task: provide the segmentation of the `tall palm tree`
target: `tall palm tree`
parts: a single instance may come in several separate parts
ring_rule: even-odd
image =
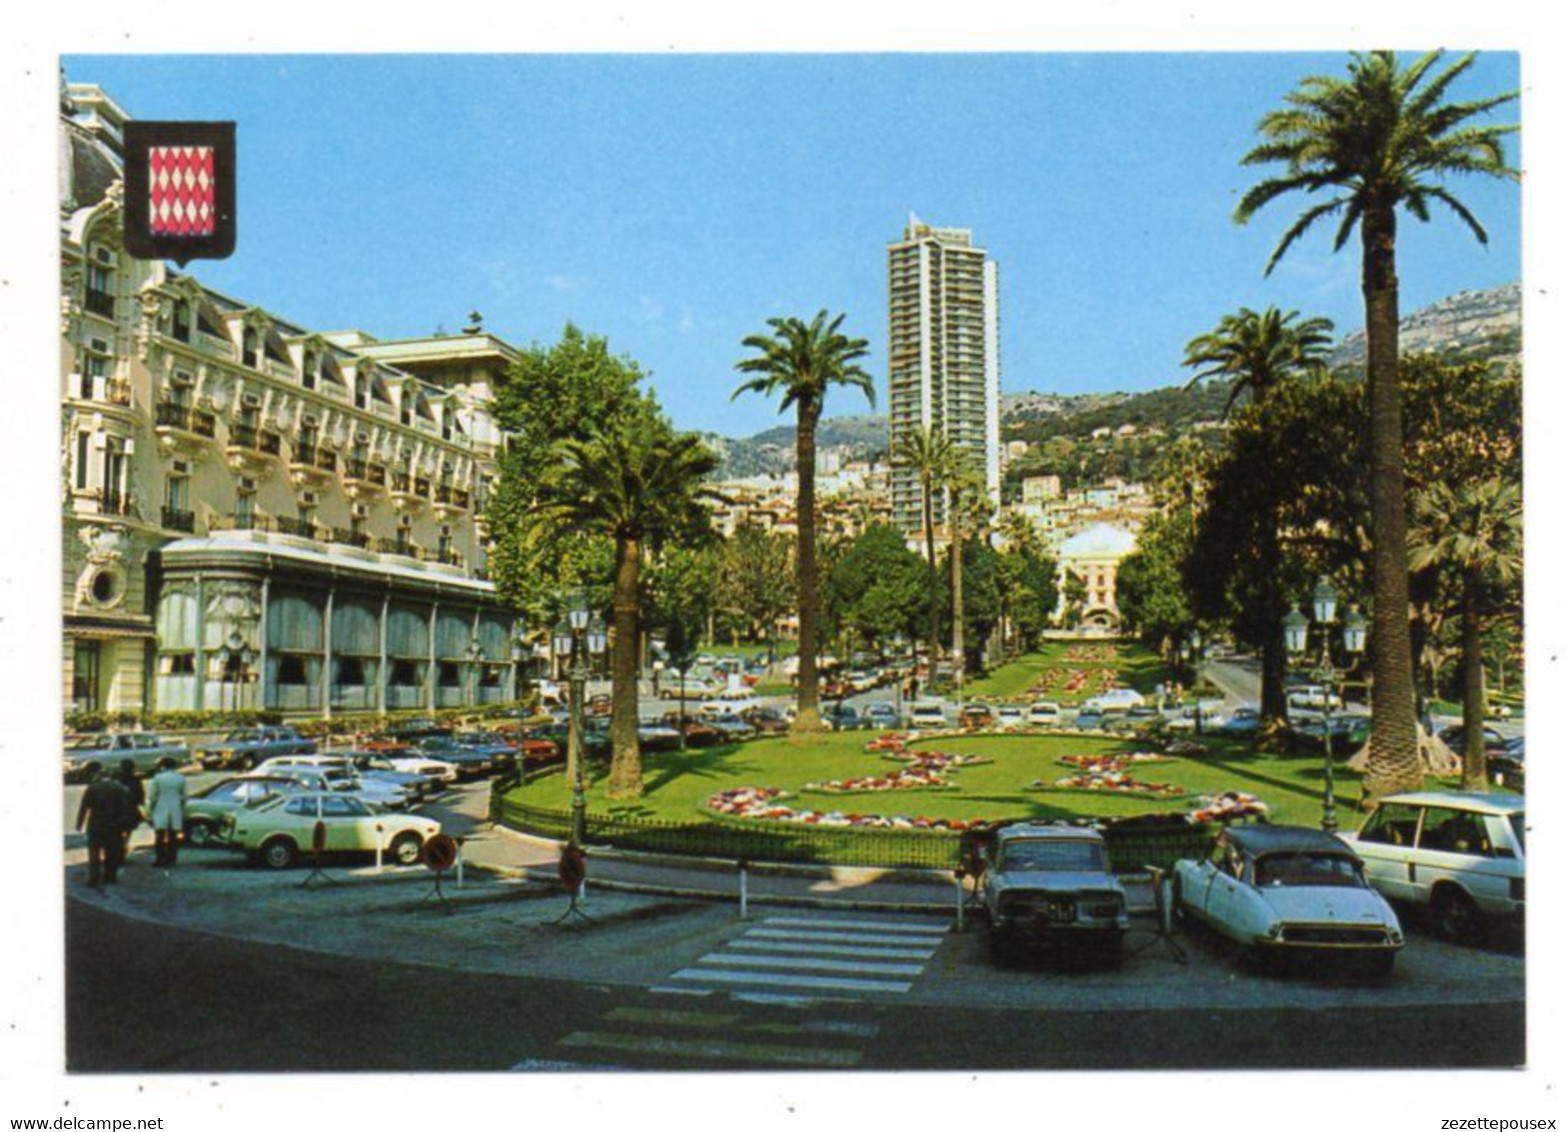
[[[1183,365],[1198,370],[1186,387],[1214,378],[1230,379],[1229,409],[1243,392],[1254,405],[1262,402],[1271,390],[1284,381],[1307,373],[1326,373],[1326,356],[1331,343],[1332,321],[1314,317],[1297,323],[1298,311],[1281,312],[1271,305],[1259,313],[1248,308],[1224,316],[1215,329],[1188,342]],[[1263,580],[1262,611],[1269,626],[1262,641],[1261,712],[1263,728],[1269,731],[1287,723],[1285,688],[1287,657],[1280,624],[1288,608],[1280,584],[1281,556],[1276,516],[1261,533],[1257,551]]]
[[[860,388],[873,407],[875,400],[872,378],[856,363],[869,354],[865,339],[851,338],[841,333],[842,313],[828,322],[828,311],[822,310],[808,324],[797,318],[772,318],[767,321],[772,333],[747,336],[742,345],[759,353],[735,364],[738,371],[757,375],[740,385],[733,393],[758,392],[769,396],[781,393],[780,412],[796,407],[797,525],[797,567],[799,622],[799,662],[797,710],[794,728],[799,731],[820,730],[817,660],[820,613],[815,494],[816,431],[829,389],[835,384]]]
[[[953,641],[952,650],[958,703],[961,704],[966,665],[963,580],[963,549],[965,532],[979,532],[989,523],[990,509],[986,484],[965,464],[960,462],[946,483],[949,495],[948,520],[952,577]]]
[[[1301,213],[1276,246],[1266,267],[1269,273],[1296,240],[1323,218],[1339,221],[1333,249],[1343,248],[1356,226],[1360,230],[1370,418],[1374,599],[1372,644],[1375,703],[1365,788],[1372,796],[1420,786],[1423,776],[1418,750],[1409,612],[1408,557],[1398,367],[1398,284],[1396,270],[1396,227],[1399,208],[1426,222],[1433,202],[1447,207],[1484,244],[1488,235],[1473,214],[1444,184],[1448,176],[1474,173],[1514,179],[1519,175],[1506,162],[1501,139],[1516,126],[1472,124],[1474,118],[1516,98],[1515,92],[1470,102],[1444,102],[1449,87],[1474,61],[1470,53],[1426,82],[1442,53],[1434,50],[1403,69],[1391,51],[1352,55],[1347,78],[1311,75],[1285,96],[1286,107],[1266,113],[1258,127],[1263,140],[1242,159],[1245,165],[1285,164],[1283,171],[1252,186],[1241,199],[1234,217],[1243,224],[1269,202],[1295,191],[1328,196]]]
[[[900,436],[891,454],[893,466],[915,470],[920,482],[922,523],[925,540],[930,589],[929,634],[929,670],[933,679],[935,662],[940,653],[939,608],[940,581],[935,551],[934,501],[938,490],[942,490],[954,473],[957,465],[956,450],[942,428],[921,425]]]
[[[643,555],[671,539],[700,539],[711,527],[701,499],[709,494],[700,485],[717,467],[717,459],[694,434],[674,432],[662,418],[647,412],[623,414],[605,422],[584,438],[565,439],[554,447],[552,464],[543,475],[531,517],[534,522],[600,532],[614,539],[611,665],[612,688],[611,735],[613,754],[607,793],[610,798],[639,798],[642,788],[638,727],[637,678],[641,612],[640,573]]]
[[[1460,630],[1463,683],[1463,784],[1465,789],[1486,790],[1485,754],[1483,736],[1484,699],[1482,640],[1483,595],[1487,582],[1514,583],[1522,571],[1521,491],[1517,483],[1496,478],[1456,487],[1437,481],[1413,498],[1414,535],[1410,559],[1416,571],[1443,564],[1458,570],[1461,581]]]

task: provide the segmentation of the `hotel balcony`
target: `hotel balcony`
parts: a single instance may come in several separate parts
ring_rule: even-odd
[[[337,467],[337,454],[312,441],[295,441],[289,463],[289,474],[296,484],[311,482],[327,482],[332,479]]]
[[[443,515],[450,515],[467,509],[470,501],[470,495],[466,490],[457,488],[447,484],[440,484],[434,488],[434,501],[437,512]]]
[[[95,494],[96,512],[101,515],[134,518],[139,517],[139,512],[129,495],[114,491],[100,490]]]
[[[402,512],[415,510],[428,502],[429,492],[429,480],[416,479],[406,472],[395,471],[390,473],[388,480],[390,496],[395,507]]]
[[[172,402],[160,402],[155,409],[154,426],[160,447],[167,453],[178,451],[197,453],[216,438],[216,419],[214,414],[208,411]]]
[[[272,461],[281,457],[282,439],[278,433],[258,428],[254,425],[235,423],[230,426],[226,447],[229,465],[235,472],[259,473],[263,474],[271,469]]]
[[[187,533],[195,533],[196,519],[194,512],[164,506],[161,512],[162,528]]]
[[[385,490],[388,481],[387,468],[383,465],[369,462],[361,458],[349,457],[344,460],[342,483],[349,494],[355,497],[361,497]]]
[[[400,537],[391,539],[381,538],[375,540],[375,549],[380,553],[410,558],[419,561],[424,561],[426,557],[425,552],[418,546],[409,540]]]

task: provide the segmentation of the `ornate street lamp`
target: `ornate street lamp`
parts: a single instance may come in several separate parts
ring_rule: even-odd
[[[585,762],[584,723],[586,683],[591,674],[591,663],[604,654],[607,647],[607,632],[602,619],[592,614],[588,607],[585,594],[578,589],[571,596],[566,616],[553,632],[556,655],[568,657],[569,717],[568,748],[568,768],[572,781],[572,798],[570,847],[579,853],[586,839]]]
[[[1338,594],[1324,576],[1313,590],[1310,603],[1313,617],[1308,619],[1299,609],[1291,609],[1282,621],[1286,650],[1297,660],[1306,655],[1312,630],[1319,639],[1319,650],[1312,676],[1320,694],[1324,759],[1324,775],[1321,827],[1330,834],[1338,829],[1335,802],[1333,772],[1332,700],[1343,679],[1352,668],[1356,658],[1363,653],[1366,641],[1366,620],[1352,604],[1342,620],[1341,645],[1350,662],[1341,669],[1334,665],[1331,654],[1333,629],[1337,622]]]

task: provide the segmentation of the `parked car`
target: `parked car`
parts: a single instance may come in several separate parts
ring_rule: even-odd
[[[451,763],[457,767],[459,778],[476,777],[506,768],[514,759],[509,749],[503,757],[488,749],[467,747],[451,735],[435,735],[416,740],[415,749],[420,755]]]
[[[862,721],[858,711],[851,705],[839,703],[824,706],[821,710],[821,720],[835,730],[853,730],[862,727]]]
[[[1110,870],[1101,833],[1088,828],[1062,825],[1022,823],[1001,827],[983,850],[984,867],[980,880],[980,894],[989,919],[992,944],[1000,958],[1024,945],[1044,946],[1086,942],[1118,958],[1129,923],[1126,893]]]
[[[305,792],[308,787],[297,779],[284,775],[251,774],[225,778],[197,792],[187,800],[184,813],[184,838],[192,847],[206,847],[220,842],[225,821],[230,814],[244,807],[254,807],[279,797]]]
[[[1511,792],[1522,793],[1525,788],[1525,744],[1523,735],[1506,741],[1501,752],[1487,757],[1486,764],[1487,776],[1492,783]]]
[[[1453,751],[1461,754],[1465,737],[1465,727],[1459,724],[1444,728],[1438,734],[1440,739]],[[1503,753],[1507,741],[1494,727],[1483,726],[1483,744],[1487,756]]]
[[[900,726],[900,720],[894,704],[884,701],[876,701],[866,706],[863,713],[868,727],[881,729],[895,729]]]
[[[230,732],[222,740],[197,747],[196,756],[202,766],[207,769],[255,768],[269,758],[283,756],[314,753],[319,749],[315,741],[302,736],[291,726],[260,726]]]
[[[487,756],[497,768],[505,768],[514,765],[518,751],[518,745],[514,740],[495,731],[475,730],[454,733],[453,738],[462,746],[473,752]]]
[[[789,721],[780,709],[769,707],[755,707],[744,712],[742,717],[762,734],[774,734],[788,732],[790,725]]]
[[[1230,714],[1213,728],[1216,733],[1232,737],[1247,737],[1255,734],[1259,728],[1260,712],[1255,704],[1242,704],[1234,709]]]
[[[1404,941],[1398,918],[1386,899],[1370,885],[1352,847],[1332,834],[1304,827],[1264,824],[1230,827],[1220,834],[1211,859],[1177,861],[1173,870],[1175,912],[1197,920],[1241,946],[1250,955],[1263,960],[1292,954],[1336,958],[1380,973],[1389,972]]]
[[[698,711],[703,716],[713,717],[742,713],[761,706],[761,700],[746,688],[736,691],[724,691],[700,704]]]
[[[1020,706],[1012,705],[1003,705],[996,708],[995,713],[995,727],[1002,730],[1010,730],[1024,726],[1028,714]]]
[[[272,868],[287,868],[312,849],[315,824],[321,821],[325,830],[324,853],[375,852],[377,839],[392,861],[405,866],[417,863],[426,839],[440,832],[439,823],[426,817],[376,812],[360,799],[334,792],[308,792],[274,799],[253,809],[243,808],[227,816],[223,830],[223,842]]]
[[[643,720],[638,725],[638,741],[642,751],[658,751],[677,750],[681,745],[681,733],[677,728],[666,726],[658,720]]]
[[[1104,729],[1106,725],[1107,717],[1101,707],[1085,705],[1078,710],[1074,723],[1077,728],[1088,730]]]
[[[743,741],[756,737],[757,729],[738,714],[732,713],[710,716],[706,721],[709,725],[722,732],[728,741]]]
[[[1029,706],[1027,713],[1026,721],[1029,726],[1042,726],[1049,727],[1058,726],[1061,722],[1061,709],[1059,704],[1047,701],[1036,701]]]
[[[454,783],[458,776],[458,769],[454,764],[440,760],[407,754],[385,754],[369,751],[358,751],[350,756],[354,767],[362,772],[371,769],[396,771],[423,776],[436,783],[447,785]]]
[[[662,721],[662,725],[684,734],[686,747],[703,748],[713,746],[725,741],[725,734],[699,715],[687,715],[682,718],[679,712],[666,713]]]
[[[1418,792],[1381,798],[1358,832],[1345,837],[1364,862],[1369,882],[1388,898],[1430,910],[1436,928],[1449,939],[1465,941],[1477,938],[1491,922],[1521,922],[1525,906],[1525,800],[1519,795]]]
[[[266,760],[257,769],[262,773],[288,775],[309,783],[311,789],[349,793],[375,806],[385,809],[403,809],[416,801],[420,791],[376,777],[364,776],[354,769],[350,758],[343,756],[293,755]]]
[[[921,701],[913,704],[910,710],[910,726],[916,730],[945,729],[948,725],[942,705],[936,701]]]
[[[70,737],[65,741],[63,761],[64,780],[71,783],[89,781],[102,767],[117,772],[122,760],[131,759],[140,774],[151,774],[164,758],[173,758],[178,766],[186,766],[191,760],[191,752],[184,743],[168,742],[151,732],[129,732],[125,733],[91,733]]]
[[[1128,710],[1145,705],[1145,699],[1142,694],[1131,688],[1114,688],[1084,701],[1083,707],[1087,709],[1096,709],[1102,713],[1109,713]]]
[[[964,706],[959,714],[959,727],[976,730],[993,726],[995,717],[993,712],[988,706],[979,704],[970,704]]]
[[[1324,705],[1336,709],[1342,707],[1342,700],[1337,694],[1321,686],[1308,684],[1294,687],[1287,692],[1286,703],[1289,708],[1320,711]]]

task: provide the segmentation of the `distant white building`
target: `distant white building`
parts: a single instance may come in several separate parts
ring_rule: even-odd
[[[1087,590],[1081,625],[1086,632],[1112,632],[1118,629],[1120,620],[1116,595],[1116,578],[1120,562],[1136,550],[1136,537],[1131,531],[1105,523],[1097,523],[1065,540],[1058,550],[1058,576],[1059,598],[1056,611],[1056,618],[1064,616],[1066,609],[1065,589],[1068,573],[1082,580]]]

